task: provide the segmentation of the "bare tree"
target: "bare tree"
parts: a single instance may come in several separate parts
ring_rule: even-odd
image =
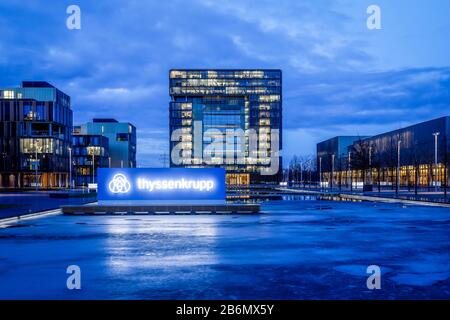
[[[369,168],[369,148],[370,146],[369,141],[360,139],[354,143],[351,147],[351,151],[352,155],[351,160],[351,165],[352,169],[361,170],[363,177],[363,182],[367,181],[366,180],[366,172]]]

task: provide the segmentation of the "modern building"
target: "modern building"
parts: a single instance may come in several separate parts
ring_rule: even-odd
[[[282,147],[282,70],[183,70],[170,70],[169,76],[170,86],[170,133],[171,167],[224,167],[227,173],[226,180],[228,185],[246,185],[260,183],[271,183],[280,181],[282,169],[282,160],[278,152]]]
[[[332,183],[337,180],[331,180],[330,175],[335,172],[345,171],[348,167],[349,147],[353,145],[354,142],[367,138],[367,136],[336,136],[336,137],[323,141],[317,144],[317,169],[322,176],[322,182],[332,187]]]
[[[1,154],[0,169],[0,188],[42,188],[47,189],[67,187],[69,183],[69,149],[71,141],[72,115],[70,97],[49,83],[41,81],[24,81],[20,88],[0,88],[0,150]]]
[[[97,169],[100,168],[110,167],[109,146],[108,138],[101,135],[85,135],[79,134],[75,126],[72,138],[72,160],[73,164],[72,168],[72,185],[77,186],[87,186],[91,183],[97,183]]]
[[[114,119],[93,119],[93,121],[80,126],[80,129],[75,129],[82,135],[100,135],[106,137],[108,140],[108,151],[110,159],[111,168],[132,168],[136,167],[136,127],[130,123],[126,122],[119,122]]]
[[[446,116],[370,137],[355,139],[352,144],[347,147],[348,156],[339,157],[336,153],[336,148],[326,147],[334,144],[330,140],[317,144],[317,155],[323,159],[322,176],[323,180],[334,185],[342,184],[357,183],[362,185],[387,186],[394,188],[397,184],[401,187],[426,187],[439,186],[444,187],[448,186],[449,180],[448,163],[450,131],[450,117]],[[332,154],[336,154],[335,171],[329,165]],[[342,165],[338,166],[340,158]],[[345,149],[345,143],[341,146]]]

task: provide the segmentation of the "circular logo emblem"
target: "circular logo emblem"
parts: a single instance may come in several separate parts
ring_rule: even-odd
[[[127,179],[125,175],[121,174],[116,174],[109,183],[108,187],[111,192],[116,194],[125,193],[129,192],[131,188],[131,184],[130,183]]]

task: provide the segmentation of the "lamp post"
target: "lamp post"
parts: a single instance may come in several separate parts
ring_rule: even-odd
[[[92,183],[95,183],[95,155],[93,151],[92,154]]]
[[[398,195],[400,184],[400,151],[401,141],[400,139],[397,143],[397,170],[396,174],[397,178],[396,185],[396,195]]]
[[[321,190],[322,187],[322,157],[319,157],[319,186]]]
[[[369,184],[372,185],[372,146],[370,146],[369,149]]]
[[[331,178],[331,191],[333,190],[333,186],[334,170],[334,164],[335,154],[332,154],[332,163]]]
[[[109,168],[111,168],[111,157],[108,157]]]
[[[69,189],[73,188],[72,187],[72,148],[70,147],[68,147],[69,155]]]
[[[437,132],[433,133],[433,134],[435,142],[435,164],[434,177],[435,191],[438,192],[437,178],[436,178],[438,170],[438,149],[437,151],[438,145],[438,137],[440,133],[441,132]]]
[[[38,190],[38,158],[37,143],[37,139],[34,139],[35,157],[35,188],[37,192]]]
[[[90,154],[92,158],[92,183],[95,183],[95,151],[95,147],[91,146],[90,146],[86,148],[88,148],[88,154]]]
[[[348,152],[348,166],[349,178],[350,190],[352,193],[353,189],[352,180],[351,163],[351,152]]]
[[[303,181],[303,163],[300,163],[300,187],[303,183],[304,186]]]

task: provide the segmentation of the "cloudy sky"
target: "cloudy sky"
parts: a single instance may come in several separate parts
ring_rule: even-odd
[[[445,115],[450,115],[450,0],[312,0],[308,1],[180,0],[70,0],[0,0],[0,87],[17,87],[22,80],[47,80],[71,96],[75,125],[97,117],[111,117],[134,123],[138,129],[138,164],[142,166],[160,165],[160,155],[168,150],[168,69],[173,68],[279,68],[283,70],[284,156],[313,153],[317,142],[336,135],[370,135]],[[371,4],[379,4],[382,14],[382,30],[370,30],[366,27],[367,7]],[[81,30],[67,30],[66,25],[66,9],[71,3],[81,7]]]

